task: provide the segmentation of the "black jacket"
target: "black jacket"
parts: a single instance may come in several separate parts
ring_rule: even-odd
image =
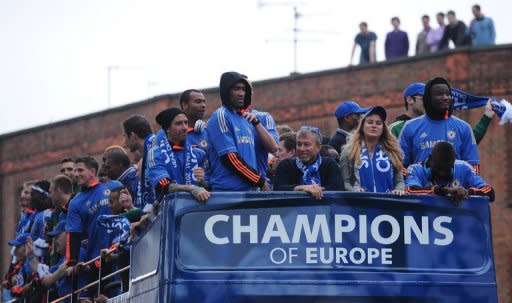
[[[289,158],[281,161],[277,168],[277,173],[274,185],[274,190],[279,191],[291,191],[297,186],[301,184],[303,173],[297,166],[295,162],[295,158]],[[335,160],[331,158],[323,157],[319,170],[320,174],[321,184],[326,190],[335,191],[343,190],[343,186],[340,169]]]
[[[330,139],[328,144],[332,146],[338,153],[341,153],[341,147],[345,145],[347,142],[347,135],[341,131],[337,130],[335,134]]]
[[[455,47],[467,46],[471,45],[471,38],[467,31],[467,27],[463,21],[459,21],[454,25],[447,25],[444,30],[443,36],[439,44],[439,48],[440,50],[448,48],[450,39],[454,43]]]
[[[396,118],[394,122],[403,121],[407,121],[412,119],[412,118],[405,114],[403,114],[397,117]]]

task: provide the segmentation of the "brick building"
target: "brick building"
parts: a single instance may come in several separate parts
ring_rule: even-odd
[[[450,80],[453,86],[477,95],[491,95],[512,100],[512,44],[488,48],[452,50],[423,57],[415,57],[361,67],[352,67],[255,82],[253,102],[255,108],[272,113],[278,123],[285,123],[295,127],[303,124],[318,125],[325,134],[331,135],[337,127],[332,113],[342,100],[354,99],[364,106],[383,105],[389,109],[389,116],[392,120],[403,110],[402,91],[410,82],[425,81],[436,75],[443,76]],[[0,187],[1,197],[0,218],[3,222],[0,234],[0,271],[4,272],[8,265],[9,249],[6,242],[13,237],[19,211],[16,203],[17,191],[24,181],[51,177],[58,173],[58,161],[66,156],[76,156],[84,154],[100,155],[107,145],[122,143],[121,122],[131,114],[140,113],[152,120],[158,112],[167,107],[178,105],[178,94],[172,94],[72,119],[0,136]],[[512,189],[507,186],[512,176],[512,161],[508,157],[512,152],[512,125],[498,126],[497,121],[493,121],[484,140],[479,147],[482,164],[482,174],[497,190],[497,201],[492,205],[494,244],[500,302],[511,302],[512,276],[512,236],[507,231],[512,224],[512,209],[507,207],[507,201],[512,200]],[[218,89],[205,89],[209,113],[219,105]],[[482,115],[482,109],[454,113],[474,125]]]

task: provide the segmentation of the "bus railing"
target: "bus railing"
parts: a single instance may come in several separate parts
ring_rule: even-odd
[[[82,263],[83,266],[94,264],[98,260],[100,261],[100,265],[99,269],[98,280],[92,282],[78,289],[74,290],[68,294],[51,301],[47,299],[47,303],[51,302],[52,303],[57,303],[71,298],[71,303],[76,301],[75,295],[79,294],[83,291],[93,287],[98,286],[97,296],[100,296],[101,292],[101,283],[113,277],[130,269],[130,265],[124,267],[105,276],[102,276],[102,270],[103,258],[108,256],[117,251],[120,247],[116,247],[106,251],[106,252],[97,257],[94,258],[86,262]],[[79,275],[77,274],[73,274],[73,276]],[[77,277],[72,277],[72,279],[75,278]],[[49,296],[46,297],[49,298]]]
[[[58,298],[50,302],[49,295],[49,290],[47,290],[46,299],[46,303],[56,303],[61,302],[70,298],[72,303],[77,301],[75,296],[79,294],[83,291],[95,286],[98,286],[98,297],[101,293],[101,283],[108,280],[113,277],[119,274],[130,270],[130,265],[124,267],[102,277],[102,265],[104,261],[103,258],[108,256],[117,251],[120,247],[114,247],[116,248],[109,249],[105,252],[99,255],[99,256],[81,264],[82,266],[86,266],[94,264],[98,259],[100,262],[100,266],[98,272],[98,280],[92,282],[78,289],[74,289],[68,294]],[[20,302],[21,298],[16,298],[6,302],[7,303],[13,303]],[[72,280],[80,274],[73,273]],[[23,302],[28,302],[24,297]]]

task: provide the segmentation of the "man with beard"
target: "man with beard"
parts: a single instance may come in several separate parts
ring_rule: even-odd
[[[406,121],[420,116],[425,113],[423,102],[423,93],[424,95],[425,84],[416,81],[407,87],[404,92],[404,97],[406,112],[396,118],[396,120],[389,126],[392,133],[398,138]],[[473,131],[477,145],[479,144],[485,135],[490,122],[495,114],[489,101],[489,103],[485,106],[485,110],[483,115],[479,122],[474,126]]]
[[[450,85],[446,79],[438,77],[432,79],[426,84],[424,92],[423,102],[426,114],[406,122],[403,128],[399,138],[400,145],[404,153],[404,167],[425,161],[430,155],[435,144],[441,141],[445,141],[451,143],[454,147],[457,160],[464,160],[474,166],[476,172],[478,172],[480,161],[476,141],[471,128],[468,123],[452,115],[453,105]]]
[[[137,170],[135,165],[131,164],[129,159],[124,149],[118,148],[110,148],[104,152],[102,159],[103,161],[102,168],[110,180],[116,180],[120,182],[127,187],[133,197],[137,197],[137,191],[139,180],[137,176]]]
[[[151,186],[155,189],[156,195],[159,201],[162,196],[172,192],[181,191],[190,192],[198,201],[205,202],[210,196],[209,192],[204,189],[205,183],[204,165],[205,155],[204,150],[193,146],[187,139],[188,118],[183,111],[177,108],[169,108],[159,113],[156,117],[156,121],[163,128],[158,132],[157,137],[162,138],[165,134],[165,138],[158,139],[159,145],[155,147],[151,154],[149,171],[149,178]]]
[[[181,94],[179,100],[181,108],[187,117],[188,118],[187,139],[193,147],[199,147],[205,150],[207,145],[206,136],[204,129],[206,125],[203,120],[206,112],[206,99],[204,95],[201,91],[194,89],[188,89]]]
[[[258,172],[257,157],[255,149],[255,134],[259,136],[262,141],[267,142],[266,137],[274,144],[273,139],[268,133],[257,116],[247,111],[251,103],[252,87],[244,76],[236,72],[226,72],[221,76],[220,85],[220,93],[222,104],[211,116],[207,124],[208,148],[208,158],[212,173],[210,177],[210,183],[213,191],[245,191],[260,188],[265,191],[270,190],[269,185],[264,176]]]

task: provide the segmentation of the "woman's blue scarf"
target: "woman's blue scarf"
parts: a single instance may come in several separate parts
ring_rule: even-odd
[[[363,146],[360,154],[361,162],[359,169],[360,186],[367,192],[391,192],[394,188],[394,168],[392,163],[387,154],[384,153],[379,144],[377,144],[371,159],[367,147]]]

